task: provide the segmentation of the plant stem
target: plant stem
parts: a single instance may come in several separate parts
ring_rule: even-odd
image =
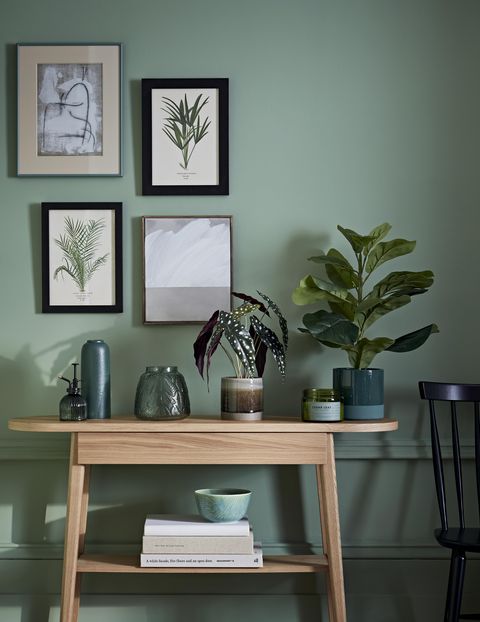
[[[239,362],[238,357],[232,358],[232,357],[228,351],[223,345],[220,341],[219,345],[225,353],[231,364],[233,368],[235,376],[238,378],[242,378],[243,377],[241,369],[241,364],[239,364]]]

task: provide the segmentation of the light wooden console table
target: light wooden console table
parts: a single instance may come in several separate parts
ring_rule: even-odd
[[[346,615],[333,436],[333,432],[379,432],[397,430],[397,421],[388,419],[360,422],[314,423],[291,419],[267,419],[257,422],[234,422],[211,418],[191,417],[183,420],[146,422],[132,417],[117,417],[106,420],[89,420],[82,422],[61,422],[55,417],[38,417],[16,418],[9,421],[10,430],[30,432],[67,432],[71,434],[70,458],[61,606],[61,622],[77,622],[80,598],[80,581],[83,573],[307,573],[322,571],[326,573],[329,614],[330,622],[346,622]],[[294,555],[265,557],[263,567],[257,569],[235,568],[140,568],[138,556],[89,555],[84,553],[88,506],[90,466],[96,464],[296,464],[314,464],[316,469],[324,555]]]

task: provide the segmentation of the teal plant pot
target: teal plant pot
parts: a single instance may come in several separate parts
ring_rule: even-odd
[[[339,393],[340,398],[344,405],[344,416],[345,420],[363,420],[380,419],[384,418],[384,373],[383,369],[371,368],[365,369],[343,368],[335,368],[333,371],[333,387]]]

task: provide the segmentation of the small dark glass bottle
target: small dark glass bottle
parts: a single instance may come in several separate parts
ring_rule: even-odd
[[[61,400],[59,404],[59,418],[63,421],[81,421],[86,420],[87,416],[86,400],[80,395],[79,382],[77,376],[76,369],[79,363],[73,363],[74,371],[74,376],[72,381],[62,376],[58,377],[68,383],[67,393]]]

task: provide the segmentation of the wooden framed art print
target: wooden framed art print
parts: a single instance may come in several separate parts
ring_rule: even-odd
[[[122,264],[122,203],[42,203],[42,312],[47,313],[94,313],[123,312]]]
[[[142,217],[143,241],[143,307],[145,324],[205,323],[216,309],[231,310],[231,216],[196,216],[192,217],[166,216]]]
[[[18,157],[17,175],[51,175],[82,176],[89,175],[122,176],[121,135],[122,113],[121,109],[122,49],[121,44],[17,44],[18,79]]]
[[[227,195],[229,191],[228,170],[228,79],[142,79],[142,132],[143,136],[142,159],[143,195]]]

